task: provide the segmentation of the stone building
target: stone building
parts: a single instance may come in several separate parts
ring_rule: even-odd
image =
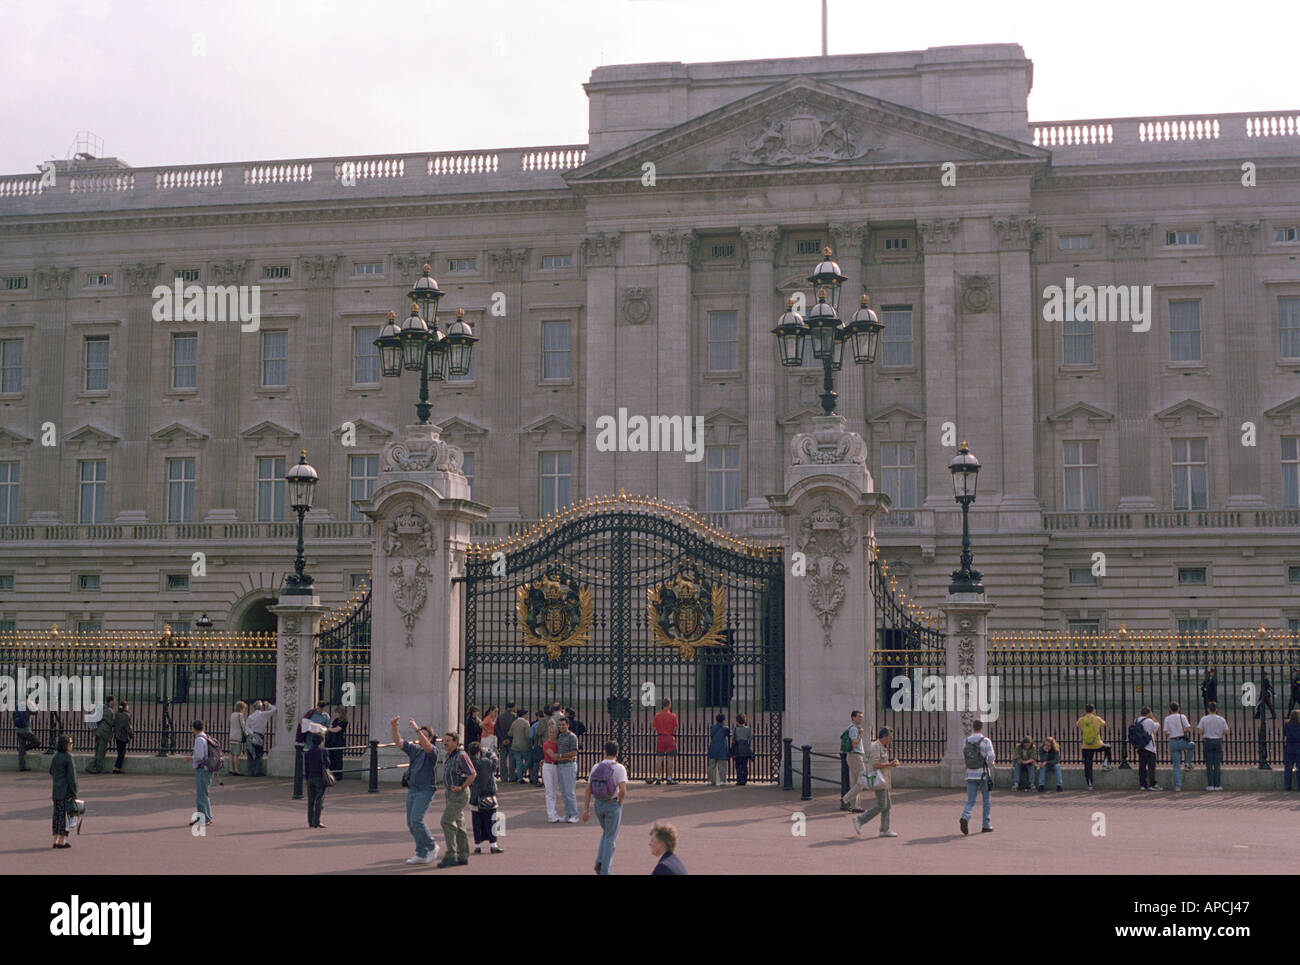
[[[202,612],[232,630],[272,625],[265,609],[292,564],[294,524],[282,476],[303,447],[322,477],[307,529],[308,562],[325,603],[341,603],[367,573],[370,526],[351,503],[373,491],[380,448],[412,420],[416,378],[382,379],[372,342],[390,309],[405,316],[405,294],[426,261],[444,291],[442,318],[462,308],[479,339],[470,376],[435,387],[433,419],[464,453],[474,499],[493,508],[474,535],[508,534],[572,499],[624,489],[685,503],[731,531],[771,539],[781,527],[763,497],[780,490],[788,443],[819,410],[821,368],[781,368],[770,329],[829,244],[846,277],[844,309],[866,288],[887,327],[875,365],[845,367],[836,377],[840,411],[867,442],[874,480],[894,504],[877,529],[881,548],[913,597],[937,604],[955,565],[961,524],[945,465],[964,438],[985,465],[971,526],[999,629],[1300,627],[1300,380],[1300,113],[1030,122],[1031,62],[1015,44],[751,62],[599,67],[589,81],[589,144],[388,156],[134,167],[116,159],[80,158],[0,182],[0,627],[186,625]],[[595,426],[620,413],[703,419],[702,452],[603,452]],[[256,321],[185,319],[186,285],[255,288]]]

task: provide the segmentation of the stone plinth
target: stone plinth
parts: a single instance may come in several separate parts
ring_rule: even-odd
[[[281,595],[277,604],[267,609],[277,617],[276,712],[273,717],[274,739],[268,758],[268,773],[277,776],[292,776],[294,769],[295,746],[294,737],[299,720],[309,712],[317,699],[314,651],[314,637],[328,608],[321,605],[317,595]]]
[[[988,614],[996,605],[988,602],[984,593],[949,593],[940,608],[945,615],[946,675],[976,678],[976,695],[980,693],[979,678],[987,675],[987,634]],[[964,787],[965,783],[962,743],[972,732],[972,725],[977,715],[985,720],[985,734],[991,737],[996,723],[997,707],[991,700],[989,713],[981,713],[977,707],[946,707],[946,753],[938,768],[942,786]],[[999,687],[994,691],[994,681],[988,680],[986,693],[999,699],[1004,697]],[[997,762],[1000,767],[1008,762]]]

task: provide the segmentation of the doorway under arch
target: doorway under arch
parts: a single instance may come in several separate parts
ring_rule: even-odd
[[[263,632],[275,634],[278,628],[278,619],[268,608],[277,602],[277,598],[266,591],[256,591],[237,602],[231,609],[229,629],[235,632]]]

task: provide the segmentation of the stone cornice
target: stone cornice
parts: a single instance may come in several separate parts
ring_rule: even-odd
[[[1089,187],[1124,187],[1156,185],[1219,184],[1240,184],[1241,170],[1237,162],[1217,162],[1213,165],[1194,163],[1172,168],[1161,162],[1135,169],[1133,165],[1092,165],[1075,169],[1054,167],[1035,180],[1035,190],[1073,190]],[[1270,182],[1283,181],[1300,181],[1300,165],[1268,165],[1267,170]]]

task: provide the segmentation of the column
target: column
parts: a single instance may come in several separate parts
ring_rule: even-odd
[[[1151,455],[1151,415],[1155,410],[1151,402],[1152,345],[1158,338],[1155,322],[1148,333],[1134,333],[1123,325],[1111,325],[1116,348],[1116,398],[1119,463],[1118,481],[1120,497],[1117,507],[1121,510],[1151,510],[1158,506],[1152,494]],[[1150,275],[1143,268],[1151,232],[1151,225],[1130,224],[1109,226],[1114,284],[1124,286],[1140,283]],[[1051,456],[1058,461],[1063,457],[1058,451]]]
[[[744,456],[746,463],[746,510],[766,510],[768,505],[766,497],[780,490],[780,475],[784,467],[779,453],[776,402],[776,387],[780,381],[776,339],[770,334],[782,309],[776,297],[773,259],[780,240],[780,228],[773,226],[741,227],[740,234],[745,247],[749,273],[745,323],[748,444]]]
[[[1260,419],[1260,381],[1256,361],[1259,357],[1258,334],[1262,327],[1257,324],[1255,259],[1259,224],[1235,222],[1215,225],[1224,278],[1222,302],[1225,336],[1225,370],[1228,378],[1225,405],[1228,477],[1226,509],[1264,508],[1261,481],[1261,453],[1259,448],[1240,445],[1240,428],[1245,421],[1255,423],[1258,431]],[[1202,318],[1213,317],[1220,310],[1218,305],[1210,306],[1202,304]],[[1214,344],[1203,337],[1203,344]]]
[[[341,373],[347,373],[352,351],[350,328],[336,326],[335,292],[338,266],[342,259],[339,255],[318,255],[302,258],[306,310],[292,336],[297,349],[293,354],[294,363],[301,358],[304,379],[295,382],[295,392],[300,393],[298,410],[302,419],[300,445],[315,453],[332,453],[323,463],[332,469],[330,476],[341,487],[347,487],[346,459],[341,463],[336,459],[338,438],[331,431],[339,425],[333,408],[334,390]],[[310,518],[328,517],[327,506],[339,504],[338,491],[322,493]],[[336,354],[335,330],[342,331],[341,348],[342,362]]]
[[[695,331],[691,278],[698,240],[689,227],[652,232],[651,239],[657,266],[657,292],[658,318],[656,342],[652,357],[657,359],[655,405],[648,412],[629,407],[629,414],[679,416],[692,419],[696,414],[690,349]],[[640,492],[687,504],[691,501],[692,475],[700,471],[701,463],[687,463],[684,453],[671,452],[625,457],[631,476],[619,480],[620,487],[632,493]],[[645,377],[644,363],[639,360],[637,352],[622,352],[621,364],[628,366],[627,385]],[[643,459],[648,464],[644,473],[638,471],[637,463]]]
[[[199,365],[200,391],[211,401],[207,406],[209,439],[208,452],[213,467],[233,467],[239,465],[241,440],[239,436],[243,397],[249,388],[242,383],[241,346],[246,346],[254,359],[260,358],[260,321],[258,331],[243,332],[241,323],[206,323],[200,330],[200,359],[211,358],[211,365]],[[247,477],[235,472],[205,472],[203,484],[210,494],[207,520],[233,520],[237,518],[238,488]],[[249,265],[249,259],[228,260],[207,265],[204,280],[211,284],[243,286]],[[230,392],[225,388],[233,374],[240,391]]]
[[[522,279],[528,256],[527,249],[501,249],[487,252],[495,289],[504,296],[505,316],[492,316],[490,310],[484,314],[484,328],[490,327],[491,392],[483,394],[483,411],[489,431],[483,441],[480,465],[476,470],[482,483],[480,501],[495,506],[494,515],[520,519],[520,504],[528,502],[521,488],[521,479],[528,476],[517,471],[522,459],[522,438],[519,431],[526,421],[522,412],[522,360],[524,353],[524,309],[522,303]],[[475,347],[478,353],[488,342],[488,332],[476,332],[486,340]],[[534,349],[540,354],[540,344]]]
[[[978,694],[980,677],[987,677],[987,654],[988,614],[996,605],[988,603],[984,593],[949,593],[940,608],[945,613],[946,651],[945,673],[951,677],[974,677]],[[940,785],[965,788],[964,765],[962,744],[973,731],[973,723],[978,713],[986,722],[996,720],[999,708],[991,700],[988,714],[970,706],[946,708],[946,750],[940,765]],[[990,678],[986,684],[988,694],[992,699],[994,682]],[[1004,697],[999,686],[996,692],[999,704]],[[971,688],[967,686],[958,689],[968,696]]]
[[[28,493],[29,523],[56,523],[60,521],[59,497],[63,489],[61,478],[62,461],[60,454],[63,434],[76,427],[65,423],[65,387],[75,375],[67,371],[68,307],[67,295],[77,269],[64,267],[46,267],[35,270],[36,286],[40,296],[37,308],[37,329],[24,348],[34,363],[25,363],[28,372],[35,372],[35,387],[28,395],[35,443],[30,448],[30,457],[23,468],[23,484]],[[55,425],[59,445],[48,447],[41,445],[42,427],[47,421]]]
[[[956,423],[956,443],[960,443],[963,430],[961,401],[956,394],[958,363],[958,338],[956,327],[955,282],[956,246],[961,227],[959,218],[942,218],[919,222],[918,229],[924,260],[923,329],[925,390],[927,429],[926,447],[933,452],[941,453],[942,426],[946,422]],[[952,510],[952,486],[947,469],[948,458],[939,457],[926,458],[926,507],[945,512]]]
[[[586,496],[616,491],[616,461],[612,455],[598,452],[595,447],[598,434],[594,429],[599,416],[610,413],[611,401],[617,398],[616,268],[615,264],[620,238],[618,233],[597,232],[587,238],[582,245],[587,284],[585,347],[586,383],[585,413],[587,430],[585,436]]]
[[[1033,372],[1035,363],[1033,354],[1035,309],[1042,303],[1032,293],[1031,252],[1043,233],[1033,218],[1020,216],[992,219],[998,243],[998,285],[997,340],[998,364],[997,393],[990,392],[988,386],[971,385],[985,404],[996,407],[999,430],[1001,509],[1036,513],[1040,510],[1035,490],[1035,405]],[[966,344],[978,352],[973,339]],[[1037,527],[1040,521],[1036,519],[1028,524]],[[978,417],[982,423],[985,415],[982,411]]]
[[[153,377],[136,382],[122,400],[122,419],[117,461],[111,470],[116,479],[115,487],[119,494],[119,510],[115,518],[116,523],[142,523],[148,520],[149,496],[149,440]],[[121,267],[124,290],[128,295],[127,320],[124,334],[125,345],[119,347],[133,370],[152,373],[153,344],[160,327],[152,318],[152,290],[159,283],[161,263],[143,263]]]

